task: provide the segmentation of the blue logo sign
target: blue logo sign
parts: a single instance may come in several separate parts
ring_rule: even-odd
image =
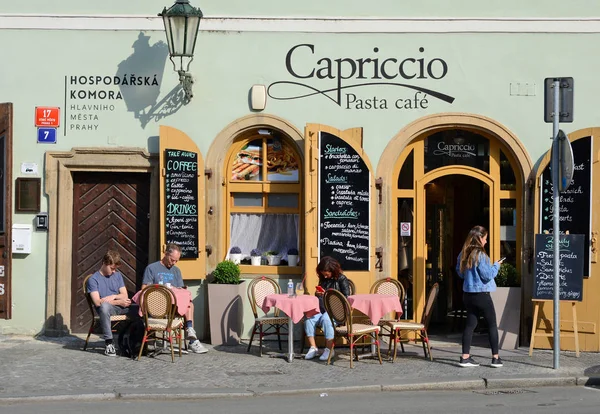
[[[40,143],[49,143],[53,144],[57,143],[57,129],[55,128],[38,128],[37,138],[37,142]]]

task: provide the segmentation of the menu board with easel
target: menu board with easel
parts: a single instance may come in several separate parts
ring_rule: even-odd
[[[181,258],[198,258],[198,154],[193,152],[171,149],[165,149],[165,172],[166,220],[166,243],[174,243],[180,246],[182,251]]]
[[[370,267],[370,185],[371,178],[369,169],[361,157],[352,146],[337,136],[321,131],[319,135],[319,245],[319,259],[324,256],[331,256],[337,259],[345,271],[367,271]]]
[[[561,235],[559,241],[559,272],[560,300],[569,301],[583,301],[583,277],[584,235],[578,235],[571,234],[567,235]],[[536,234],[535,239],[535,268],[533,292],[533,300],[553,300],[554,296],[554,237],[550,234]]]
[[[591,137],[585,137],[571,142],[574,160],[574,173],[572,182],[568,189],[560,194],[560,227],[561,233],[567,231],[571,234],[579,234],[584,235],[584,250],[582,258],[584,265],[584,276],[590,276],[591,202],[591,177],[592,167],[591,163],[592,141]],[[553,191],[551,167],[551,162],[544,170],[541,177],[540,199],[540,232],[553,231]]]

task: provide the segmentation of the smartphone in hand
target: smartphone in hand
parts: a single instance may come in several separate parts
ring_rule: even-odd
[[[316,291],[322,293],[326,292],[325,291],[325,289],[319,285],[316,286]]]
[[[503,258],[500,258],[498,262],[501,263],[503,263],[505,261],[506,257],[501,257]]]

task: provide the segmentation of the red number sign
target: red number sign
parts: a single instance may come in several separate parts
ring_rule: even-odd
[[[35,107],[35,127],[59,127],[60,121],[60,107]]]

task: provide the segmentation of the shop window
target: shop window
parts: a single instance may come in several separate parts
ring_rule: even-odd
[[[503,151],[500,151],[500,170],[501,186],[501,190],[516,190],[516,178],[514,172],[510,163]]]
[[[452,129],[454,130],[446,130],[435,133],[425,139],[424,144],[425,167],[424,172],[426,173],[438,168],[450,165],[463,165],[473,167],[489,173],[489,140],[481,135],[469,131]]]
[[[398,189],[413,189],[414,177],[414,150],[412,150],[404,162],[401,169],[398,180]]]
[[[507,257],[506,262],[516,266],[516,256],[517,214],[517,204],[515,199],[500,199],[500,235],[501,251],[500,253],[502,257]]]
[[[237,246],[242,250],[242,265],[250,264],[250,252],[257,248],[260,252],[277,251],[281,257],[281,265],[287,265],[287,251],[292,248],[300,250],[301,184],[300,158],[292,143],[271,134],[263,136],[258,134],[234,144],[228,165],[229,177],[227,194],[228,198],[229,238],[228,247]],[[245,271],[252,271],[250,265]]]

